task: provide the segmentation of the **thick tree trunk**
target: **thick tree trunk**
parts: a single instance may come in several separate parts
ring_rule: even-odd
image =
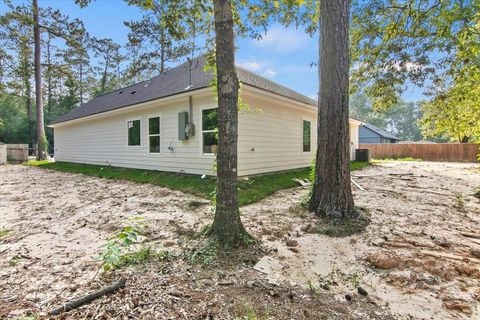
[[[35,48],[34,52],[35,60],[35,74],[36,96],[37,118],[37,160],[46,160],[45,146],[44,144],[45,140],[44,119],[43,111],[42,94],[42,86],[41,81],[42,77],[41,70],[41,59],[40,36],[39,20],[38,5],[37,0],[33,0],[34,28],[34,38]]]
[[[317,215],[331,219],[338,220],[355,214],[354,205],[351,189],[349,165],[349,130],[348,107],[348,77],[349,59],[348,45],[349,5],[349,0],[320,0],[321,7],[320,12],[320,48],[319,75],[320,84],[319,93],[318,134],[316,164],[316,177],[312,194],[309,205],[311,211],[315,211]]]
[[[237,154],[238,126],[238,97],[239,83],[236,73],[234,58],[234,36],[232,10],[229,0],[214,0],[216,44],[216,57],[218,104],[218,129],[217,182],[215,215],[211,231],[213,237],[217,239],[224,248],[237,248],[248,235],[241,221],[238,204]]]

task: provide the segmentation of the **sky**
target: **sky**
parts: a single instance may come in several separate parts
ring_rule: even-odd
[[[293,27],[285,28],[278,24],[272,24],[261,40],[247,39],[237,39],[236,63],[243,67],[312,98],[316,99],[318,88],[318,75],[316,67],[310,65],[318,59],[318,40],[316,36],[311,37],[304,32]],[[50,6],[73,18],[78,18],[83,21],[88,32],[96,38],[109,38],[122,45],[127,42],[128,28],[124,26],[123,21],[138,20],[142,15],[141,9],[133,6],[129,6],[122,0],[96,0],[85,8],[81,8],[71,0],[39,0],[39,7],[46,7]],[[411,86],[401,97],[406,101],[417,101],[423,99],[422,90]],[[5,7],[0,0],[0,14]],[[12,0],[13,4],[23,0]]]

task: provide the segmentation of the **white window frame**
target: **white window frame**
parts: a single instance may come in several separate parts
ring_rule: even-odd
[[[147,151],[149,155],[158,155],[162,153],[161,150],[161,146],[162,126],[162,118],[161,114],[153,114],[147,116],[147,138],[148,142],[147,147]],[[150,134],[150,119],[152,118],[156,118],[158,117],[159,119],[159,133],[157,134]],[[159,152],[150,152],[150,137],[152,136],[158,136],[159,138]]]
[[[302,118],[301,125],[301,152],[305,154],[312,153],[312,119]],[[304,148],[304,141],[303,130],[304,122],[309,122],[310,124],[310,151],[304,151],[303,146]]]
[[[200,130],[201,137],[200,140],[200,155],[206,157],[214,157],[217,155],[214,153],[204,153],[203,151],[203,147],[204,141],[203,134],[206,133],[211,132],[215,132],[215,130],[203,130],[203,110],[215,109],[219,110],[217,105],[211,105],[209,106],[205,106],[200,108],[199,116]]]
[[[137,149],[141,148],[142,146],[142,118],[130,118],[126,119],[126,144],[128,148]],[[129,145],[129,126],[128,128],[129,122],[138,121],[136,120],[140,121],[140,144],[138,145]]]

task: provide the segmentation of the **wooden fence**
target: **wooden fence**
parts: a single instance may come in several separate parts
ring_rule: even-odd
[[[0,165],[6,164],[7,160],[7,145],[3,143],[0,142]]]
[[[12,162],[23,162],[28,160],[28,144],[7,144],[7,161]]]
[[[480,153],[479,144],[444,143],[438,144],[360,144],[359,149],[370,149],[372,159],[373,158],[399,158],[410,157],[427,161],[465,162],[477,162],[477,155]]]

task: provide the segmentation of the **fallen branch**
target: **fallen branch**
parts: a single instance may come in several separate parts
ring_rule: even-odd
[[[465,237],[469,238],[480,239],[480,234],[476,234],[472,233],[461,232],[460,234]]]
[[[112,293],[124,287],[126,283],[126,279],[122,277],[120,280],[109,286],[103,288],[93,293],[87,295],[83,297],[69,302],[65,304],[61,307],[55,309],[50,312],[50,315],[58,315],[64,312],[67,312],[71,310],[75,309],[96,299],[104,295]]]
[[[425,255],[437,258],[441,258],[453,260],[458,261],[466,262],[470,261],[476,263],[480,263],[480,259],[475,258],[471,257],[460,256],[453,254],[443,253],[439,253],[426,250],[420,250],[421,253]]]
[[[363,191],[366,190],[362,187],[356,182],[352,179],[351,180],[351,181],[359,190]]]

